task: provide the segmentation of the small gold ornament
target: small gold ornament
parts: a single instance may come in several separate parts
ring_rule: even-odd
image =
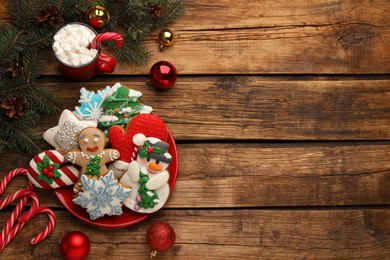
[[[160,47],[159,45],[160,51],[166,50],[165,49],[168,47],[173,45],[174,44],[174,40],[175,36],[173,32],[171,30],[167,29],[164,29],[160,31],[159,35]]]
[[[89,7],[86,12],[86,19],[89,24],[95,28],[99,28],[103,26],[109,22],[110,18],[110,16],[108,12],[105,7],[96,5],[96,6]]]

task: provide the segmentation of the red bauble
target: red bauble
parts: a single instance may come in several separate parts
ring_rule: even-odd
[[[65,235],[62,239],[60,245],[61,252],[66,259],[69,260],[81,260],[85,258],[89,253],[90,249],[90,241],[88,237],[83,233],[78,231],[74,231]]]
[[[159,61],[152,66],[150,70],[150,80],[149,82],[156,87],[162,89],[166,89],[171,87],[175,82],[177,77],[177,73],[176,69],[173,64],[170,63],[166,61]]]
[[[157,253],[161,253],[171,248],[175,242],[176,236],[175,232],[173,228],[170,224],[163,222],[157,222],[153,224],[152,224],[147,231],[146,236],[146,240],[148,244],[151,248],[152,249],[151,256],[151,257],[157,255]]]

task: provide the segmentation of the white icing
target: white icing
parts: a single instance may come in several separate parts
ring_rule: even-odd
[[[129,89],[129,91],[128,96],[131,97],[141,97],[142,95],[143,94],[139,91],[131,89]]]
[[[121,111],[121,112],[126,113],[130,113],[132,109],[131,107],[124,107],[126,108],[122,108]]]
[[[119,118],[114,115],[102,115],[100,119],[98,120],[101,122],[114,122],[119,120]]]
[[[57,126],[51,128],[44,132],[43,136],[44,140],[48,142],[51,145],[55,147],[55,150],[61,150],[61,148],[56,142],[54,139],[55,136],[61,128],[63,124],[67,121],[70,121],[79,124],[83,129],[87,127],[97,127],[97,123],[93,121],[89,120],[79,120],[74,113],[73,113],[69,110],[65,109],[61,114]]]
[[[136,134],[135,134],[132,139],[133,143],[138,146],[142,146],[146,140],[146,136],[144,134],[140,133]]]
[[[145,104],[140,112],[142,114],[150,114],[153,110],[154,109],[150,106],[147,106]]]

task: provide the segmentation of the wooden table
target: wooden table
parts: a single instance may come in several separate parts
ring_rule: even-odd
[[[55,211],[58,219],[56,228],[50,237],[34,247],[28,241],[46,224],[46,217],[40,216],[25,227],[0,255],[0,259],[57,259],[61,257],[58,242],[67,232],[77,230],[86,233],[91,241],[91,251],[88,259],[147,259],[150,251],[145,241],[146,230],[155,221],[166,221],[173,226],[177,234],[176,244],[171,250],[160,255],[158,259],[348,259],[390,259],[390,2],[386,0],[350,0],[340,1],[322,0],[270,1],[186,0],[187,14],[170,27],[177,35],[177,44],[163,52],[158,52],[157,31],[146,42],[154,52],[153,62],[166,59],[176,66],[180,77],[172,89],[162,92],[145,85],[150,66],[119,64],[114,74],[101,75],[86,83],[74,83],[62,76],[53,57],[49,54],[40,82],[48,90],[55,92],[63,108],[72,109],[77,104],[80,87],[96,90],[118,82],[144,93],[143,102],[152,106],[168,126],[176,141],[179,154],[179,172],[175,188],[166,206],[148,219],[136,225],[120,229],[105,229],[85,224],[66,211],[50,191],[38,191],[43,205],[50,205]],[[26,167],[30,157],[6,151],[0,160],[1,176],[16,167]],[[44,118],[35,131],[42,132],[56,124],[58,115]],[[23,188],[26,181],[17,179],[7,193]],[[0,213],[0,224],[4,223],[13,207]],[[8,17],[2,0],[1,16]]]

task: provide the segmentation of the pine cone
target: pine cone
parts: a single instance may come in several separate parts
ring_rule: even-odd
[[[14,94],[11,94],[6,97],[2,100],[1,107],[9,118],[14,118],[12,117],[18,118],[24,115],[27,109],[27,100],[24,96],[19,97]]]
[[[45,26],[51,26],[53,27],[62,23],[63,21],[62,12],[58,9],[59,8],[55,5],[46,6],[48,5],[44,6],[36,13],[35,17],[39,24],[40,23],[41,23]]]
[[[157,5],[152,5],[154,6],[149,6],[149,13],[155,18],[160,18],[161,15],[163,11],[163,8],[161,6]]]
[[[22,76],[22,75],[24,72],[25,67],[25,63],[23,59],[21,58],[16,58],[14,59],[9,61],[8,63],[8,67],[5,71],[14,78]]]

